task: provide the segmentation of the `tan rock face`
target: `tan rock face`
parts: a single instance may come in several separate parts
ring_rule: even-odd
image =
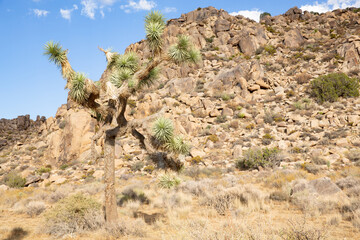
[[[91,139],[95,132],[95,126],[96,122],[87,111],[83,110],[73,111],[75,110],[71,109],[65,113],[61,119],[61,128],[58,128],[49,134],[46,139],[49,146],[45,153],[46,157],[51,161],[58,164],[62,162],[67,162],[72,160],[76,160],[81,154],[89,150],[91,145]]]
[[[304,42],[304,38],[302,37],[301,33],[298,29],[294,29],[285,33],[284,40],[284,42],[285,46],[291,49],[300,47]]]

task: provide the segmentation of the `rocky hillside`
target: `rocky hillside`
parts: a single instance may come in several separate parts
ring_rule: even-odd
[[[127,114],[128,118],[142,118],[156,112],[166,105],[168,110],[165,116],[175,120],[177,133],[183,135],[192,146],[190,155],[180,159],[186,166],[194,164],[209,167],[233,168],[236,160],[242,157],[244,151],[253,147],[277,148],[281,150],[280,167],[293,168],[302,167],[315,172],[350,165],[359,160],[356,150],[360,145],[360,99],[353,98],[341,99],[337,102],[320,104],[308,94],[309,82],[319,76],[333,72],[344,72],[353,77],[358,76],[360,69],[360,12],[356,9],[337,10],[321,14],[303,12],[297,8],[290,9],[285,14],[273,17],[265,16],[259,23],[240,16],[231,16],[226,11],[208,7],[183,14],[177,19],[169,19],[165,33],[165,47],[175,42],[178,34],[189,35],[202,54],[202,62],[195,67],[177,66],[167,63],[163,64],[161,78],[155,86],[130,101]],[[16,120],[0,120],[0,176],[13,169],[18,170],[27,178],[27,185],[54,182],[60,183],[70,179],[75,181],[83,179],[90,175],[96,178],[102,178],[102,140],[96,147],[98,157],[94,160],[94,154],[90,149],[92,143],[91,138],[98,129],[95,117],[85,110],[74,106],[70,103],[59,108],[55,116],[29,123],[28,117],[20,117]],[[164,163],[149,157],[136,139],[131,136],[117,139],[116,152],[117,176],[129,172],[151,173],[153,169],[164,167]],[[135,51],[145,60],[149,55],[149,48],[141,41],[129,46],[126,51]],[[54,166],[51,175],[34,177],[34,171],[47,165]],[[32,135],[26,129],[28,125],[40,126],[32,129]],[[71,171],[64,173],[64,169],[72,165]],[[59,166],[63,170],[54,170]]]

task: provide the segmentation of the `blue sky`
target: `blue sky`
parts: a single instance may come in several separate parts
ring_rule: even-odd
[[[74,70],[86,73],[91,80],[98,80],[106,66],[105,57],[96,47],[100,46],[106,48],[110,47],[119,52],[123,52],[128,45],[144,38],[143,21],[144,17],[151,9],[160,10],[164,13],[167,19],[180,17],[181,13],[186,13],[200,7],[212,6],[223,9],[234,15],[238,13],[257,20],[260,13],[264,11],[269,12],[273,15],[281,14],[293,6],[297,6],[308,10],[322,12],[338,8],[343,8],[351,6],[360,6],[360,0],[349,0],[299,1],[295,0],[289,1],[280,0],[276,1],[260,0],[244,1],[234,0],[96,0],[0,0],[0,79],[1,83],[0,94],[0,118],[14,118],[19,115],[28,114],[34,119],[37,115],[54,116],[58,107],[67,101],[67,93],[64,89],[65,83],[55,65],[48,62],[47,58],[43,54],[43,45],[50,40],[59,41],[66,48],[70,50],[68,56]]]

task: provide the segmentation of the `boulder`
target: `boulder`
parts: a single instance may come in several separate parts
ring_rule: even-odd
[[[322,196],[327,195],[333,195],[337,193],[341,192],[341,190],[336,184],[332,182],[330,178],[326,177],[321,178],[310,181],[304,180],[305,179],[299,180],[294,182],[292,188],[292,194],[295,194],[300,192],[307,191],[310,193],[314,193]]]
[[[284,42],[285,46],[291,49],[297,48],[301,46],[302,46],[305,41],[301,33],[298,29],[293,29],[285,33],[284,38]]]
[[[254,55],[258,46],[256,44],[253,37],[248,34],[246,34],[242,36],[239,41],[239,47],[241,52],[249,56]]]
[[[302,10],[297,7],[292,7],[294,8],[289,9],[284,15],[289,18],[289,19],[293,21],[296,20],[300,19],[302,14]]]
[[[77,110],[70,109],[64,116],[62,121],[64,125],[63,129],[59,129],[51,133],[47,137],[47,145],[49,146],[44,153],[47,158],[55,164],[59,164],[73,160],[78,159],[81,154],[89,150],[91,146],[91,139],[95,133],[95,129],[96,121],[87,111],[83,109]]]
[[[360,41],[353,41],[355,42],[347,43],[344,44],[336,50],[341,57],[344,57],[344,62],[342,67],[343,71],[358,70],[360,70],[360,54],[359,56],[360,50]]]
[[[30,125],[30,115],[27,115],[23,116],[19,116],[17,119],[17,129],[20,130],[24,130],[28,129],[28,128]]]
[[[217,34],[219,32],[229,31],[230,29],[230,22],[228,20],[224,19],[218,19],[217,21],[216,19],[215,26],[215,33]]]

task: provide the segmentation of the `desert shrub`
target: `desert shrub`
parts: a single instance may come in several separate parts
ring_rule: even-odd
[[[304,84],[309,82],[312,77],[310,77],[312,76],[306,73],[302,73],[297,75],[294,77],[294,79],[298,84]]]
[[[280,151],[279,149],[275,147],[276,148],[262,148],[264,149],[256,148],[250,148],[249,150],[245,151],[243,158],[237,161],[236,163],[236,167],[240,169],[256,169],[260,167],[273,167],[279,165],[280,161],[279,153]]]
[[[68,168],[70,166],[68,164],[64,164],[59,167],[61,170],[64,170]]]
[[[266,110],[265,113],[264,118],[264,122],[269,124],[273,124],[275,122],[279,122],[284,121],[284,119],[280,113],[276,113],[269,110]]]
[[[51,168],[47,167],[42,167],[36,170],[36,173],[40,175],[44,173],[48,173],[51,172]]]
[[[21,188],[25,186],[26,180],[26,179],[21,177],[21,176],[14,172],[11,172],[5,176],[4,181],[6,185],[12,188]]]
[[[149,173],[152,173],[155,169],[156,168],[152,165],[149,165],[145,167],[144,170],[145,171]]]
[[[269,16],[271,17],[271,14],[267,12],[264,12],[260,14],[260,19],[262,20],[264,17]]]
[[[51,203],[55,203],[62,199],[66,197],[72,192],[74,191],[74,190],[73,186],[66,184],[67,185],[62,185],[60,186],[53,192],[47,197],[47,201]]]
[[[283,230],[281,235],[282,239],[291,240],[323,240],[327,239],[325,229],[318,229],[309,224],[307,224],[305,218],[303,221],[293,222],[294,221],[289,221],[288,227],[284,230]]]
[[[198,164],[204,161],[203,160],[200,156],[194,156],[196,157],[192,157],[190,161],[192,164]]]
[[[217,135],[213,134],[209,136],[208,135],[207,142],[209,140],[215,143],[219,141],[219,139]]]
[[[181,181],[180,179],[175,176],[169,174],[165,174],[159,177],[159,181],[158,185],[162,188],[166,188],[169,189],[179,185]]]
[[[217,116],[217,117],[215,121],[218,123],[225,123],[227,121],[227,117],[224,115],[221,115]]]
[[[130,218],[128,219],[122,219],[115,223],[106,226],[106,230],[109,234],[117,239],[119,239],[124,236],[146,237],[146,228],[147,228],[146,224],[143,219],[140,218],[135,220]]]
[[[360,149],[351,149],[346,155],[349,160],[353,162],[355,162],[360,161]]]
[[[138,162],[136,162],[132,165],[131,165],[130,169],[135,172],[135,171],[139,171],[144,167],[144,163],[140,161]]]
[[[135,201],[139,201],[141,203],[145,204],[149,204],[150,202],[149,198],[145,195],[145,193],[138,189],[128,188],[127,188],[118,196],[117,197],[118,199],[117,204],[120,206],[122,206],[127,202],[131,200]]]
[[[271,200],[278,201],[288,201],[290,197],[286,192],[277,190],[277,191],[272,192],[269,197]]]
[[[264,49],[268,54],[272,55],[276,53],[276,48],[274,46],[270,45],[266,45],[264,48]]]
[[[41,201],[32,201],[28,203],[26,207],[26,212],[30,217],[36,216],[42,213],[46,208],[45,203]]]
[[[330,74],[321,76],[311,81],[311,96],[317,99],[320,103],[327,101],[331,102],[335,102],[340,97],[359,97],[359,80],[355,78],[349,78],[346,74],[342,73],[332,73]]]
[[[81,194],[76,194],[63,199],[56,203],[54,207],[50,209],[45,213],[45,217],[46,221],[44,227],[44,231],[49,234],[57,236],[62,236],[68,234],[90,230],[94,230],[102,226],[104,219],[100,204],[91,198],[85,196]]]
[[[213,207],[220,215],[225,215],[227,211],[231,209],[236,208],[238,203],[242,205],[248,206],[251,204],[261,209],[262,205],[263,199],[259,192],[253,188],[248,187],[242,188],[233,187],[225,190],[226,191],[221,191],[213,195],[206,196],[204,200],[203,199],[203,204]]]

